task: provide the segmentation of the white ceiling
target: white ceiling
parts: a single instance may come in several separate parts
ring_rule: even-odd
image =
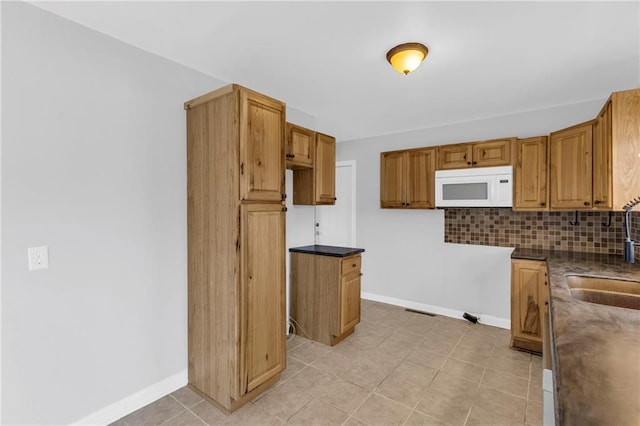
[[[607,97],[610,92],[640,86],[640,2],[476,2],[37,2],[37,6],[138,47],[228,82],[236,82],[282,100],[291,106],[315,116],[317,128],[345,140],[422,128]],[[420,68],[409,76],[400,75],[387,64],[385,54],[394,45],[409,41],[420,41],[429,47],[429,55]]]

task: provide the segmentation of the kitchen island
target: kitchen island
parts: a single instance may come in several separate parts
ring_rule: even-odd
[[[551,354],[555,388],[554,392],[556,425],[640,425],[640,310],[630,309],[582,301],[571,295],[567,276],[583,276],[609,278],[630,281],[640,286],[640,265],[624,263],[622,256],[526,249],[515,249],[511,258],[546,261],[549,277],[551,336]]]
[[[291,248],[291,316],[296,333],[302,336],[324,344],[333,346],[352,334],[360,320],[361,254],[365,249],[358,248],[313,245],[301,247]]]

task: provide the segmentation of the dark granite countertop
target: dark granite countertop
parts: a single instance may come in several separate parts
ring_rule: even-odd
[[[337,257],[346,257],[358,254],[364,252],[365,250],[361,248],[342,247],[319,245],[310,245],[306,246],[291,248],[288,250],[291,252],[304,253],[309,254],[326,256]]]
[[[515,249],[511,258],[538,260],[546,260],[549,272],[551,325],[552,333],[552,356],[555,386],[556,418],[560,425],[640,425],[640,311],[585,302],[572,297],[565,279],[565,275],[579,275],[625,279],[640,282],[640,264],[625,264],[621,256],[599,254],[521,249]]]

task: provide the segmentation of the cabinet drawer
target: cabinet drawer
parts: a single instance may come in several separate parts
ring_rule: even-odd
[[[341,265],[341,275],[345,275],[351,272],[356,271],[360,271],[361,267],[361,256],[356,256],[350,257],[342,260]]]

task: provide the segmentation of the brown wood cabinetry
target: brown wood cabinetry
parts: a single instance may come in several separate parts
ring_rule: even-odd
[[[454,169],[472,167],[483,167],[507,165],[512,164],[512,145],[516,138],[506,138],[487,141],[438,146],[438,169]]]
[[[548,308],[548,282],[546,262],[529,260],[513,259],[511,265],[511,346],[539,353],[542,351],[544,316]]]
[[[237,85],[231,85],[185,103],[187,114],[188,244],[188,378],[190,387],[224,410],[233,411],[277,381],[286,364],[285,315],[285,216],[283,209],[285,104]]]
[[[335,345],[353,332],[355,327],[360,321],[361,256],[357,255],[343,258],[337,257],[293,252],[291,256],[291,315],[295,322],[296,333],[327,345]]]
[[[594,122],[593,139],[593,205],[594,209],[615,210],[621,210],[623,206],[634,198],[640,196],[640,89],[613,93]]]
[[[561,210],[591,209],[592,203],[592,120],[566,129],[551,133],[549,141],[550,149],[550,209]]]
[[[640,89],[613,93],[595,120],[580,124],[551,134],[550,138],[551,200],[551,209],[558,210],[598,209],[603,210],[621,210],[624,205],[640,195]]]
[[[302,169],[294,170],[293,195],[293,204],[302,205],[335,205],[335,138],[321,133],[315,132],[314,149],[314,161],[313,168],[309,169]]]
[[[315,132],[295,124],[287,123],[287,128],[286,133],[287,137],[286,148],[286,165],[288,169],[313,168],[315,141]]]
[[[537,211],[548,210],[549,206],[547,185],[548,175],[547,137],[543,136],[524,139],[518,139],[514,144],[516,158],[514,172],[514,195],[513,210],[518,211]]]
[[[424,209],[435,208],[435,180],[436,148],[423,148],[417,149],[381,153],[380,183],[381,208],[397,208]]]
[[[446,145],[438,147],[438,169],[454,169],[471,167],[473,166],[472,159],[473,154],[472,144],[468,143],[460,144]]]

